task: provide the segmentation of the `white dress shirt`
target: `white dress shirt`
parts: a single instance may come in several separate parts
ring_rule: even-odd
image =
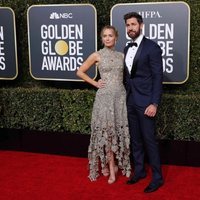
[[[129,72],[130,74],[131,72],[133,61],[137,52],[139,46],[142,40],[144,35],[142,34],[140,34],[138,38],[137,37],[135,41],[132,41],[136,43],[137,43],[137,47],[135,46],[129,47],[129,48],[126,55],[125,62]]]

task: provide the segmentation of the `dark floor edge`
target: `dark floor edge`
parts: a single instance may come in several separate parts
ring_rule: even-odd
[[[90,135],[86,135],[78,133],[68,133],[48,132],[44,132],[25,130],[0,129],[0,150],[9,150],[30,152],[39,153],[53,154],[70,156],[81,157],[87,157],[87,152],[89,143]],[[200,142],[186,141],[160,140],[159,141],[159,145],[161,160],[162,164],[179,165],[200,167]]]

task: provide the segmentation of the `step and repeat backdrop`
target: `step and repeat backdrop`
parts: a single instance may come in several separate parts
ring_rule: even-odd
[[[29,63],[30,73],[33,78],[38,80],[73,81],[82,81],[76,75],[76,71],[83,62],[92,52],[97,51],[97,16],[97,12],[94,6],[90,4],[60,4],[56,5],[32,5],[27,11],[27,18],[29,53]],[[144,27],[143,31],[145,36],[153,40],[159,44],[162,50],[164,82],[166,84],[181,84],[188,80],[189,74],[190,18],[190,7],[184,2],[162,2],[157,3],[145,3],[117,4],[111,8],[110,14],[111,24],[115,26],[119,32],[119,38],[115,48],[123,53],[123,48],[130,39],[127,35],[123,17],[126,13],[134,11],[139,13],[144,18]],[[0,8],[0,79],[12,80],[16,78],[18,73],[15,22],[15,16],[13,10],[9,8]],[[88,71],[88,75],[92,78],[97,77],[97,69],[95,65]]]
[[[15,18],[15,14],[11,8],[4,7],[0,7],[0,79],[13,80],[17,77],[18,73],[17,56],[16,34]]]
[[[143,17],[144,25],[143,32],[145,36],[153,40],[158,43],[162,50],[163,64],[164,82],[173,84],[180,83],[184,83],[188,79],[189,73],[189,53],[190,31],[190,11],[189,6],[185,3],[180,2],[178,3],[172,2],[168,3],[164,2],[162,3],[145,3],[123,4],[118,4],[113,7],[111,11],[111,22],[118,30],[120,36],[117,43],[117,49],[123,52],[123,47],[130,39],[126,33],[125,25],[123,17],[126,13],[133,11],[137,12]]]
[[[77,69],[89,55],[97,49],[97,35],[96,31],[97,27],[96,10],[92,5],[77,5],[69,4],[71,5],[31,6],[28,10],[28,32],[30,63],[30,71],[33,78],[38,79],[76,81],[77,79],[76,73]],[[96,74],[96,68],[92,67],[88,72],[89,77],[95,78]]]

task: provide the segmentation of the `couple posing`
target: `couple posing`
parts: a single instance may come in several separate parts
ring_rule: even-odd
[[[134,184],[146,177],[145,164],[143,160],[146,152],[152,172],[152,178],[150,184],[144,189],[144,193],[155,192],[163,183],[158,147],[155,137],[155,116],[157,112],[157,108],[160,102],[162,90],[162,75],[163,77],[161,49],[156,43],[148,39],[142,34],[143,20],[139,13],[132,12],[124,15],[124,19],[128,36],[133,40],[124,49],[124,54],[118,52],[114,49],[118,36],[117,30],[112,26],[105,26],[101,32],[101,37],[104,48],[91,54],[81,66],[77,72],[78,76],[87,82],[98,88],[93,106],[91,126],[91,133],[90,144],[88,149],[89,167],[89,179],[94,182],[101,173],[105,176],[108,176],[108,184],[116,182],[118,169],[126,176],[130,177],[126,184]],[[93,64],[97,64],[101,79],[97,81],[90,78],[86,72]],[[133,174],[131,177],[130,152],[133,159]]]

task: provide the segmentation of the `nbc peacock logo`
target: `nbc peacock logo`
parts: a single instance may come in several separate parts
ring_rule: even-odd
[[[49,18],[52,20],[64,19],[68,19],[68,18],[72,19],[73,17],[72,13],[61,13],[53,12],[51,13]]]

